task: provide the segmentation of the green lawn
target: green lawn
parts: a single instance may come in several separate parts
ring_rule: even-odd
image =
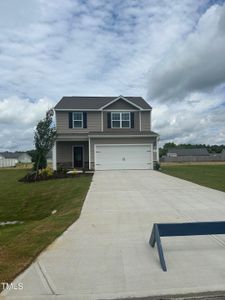
[[[219,190],[225,192],[225,165],[176,165],[170,166],[166,165],[168,166],[162,166],[162,172],[166,174],[181,178],[204,186]]]
[[[83,203],[91,181],[92,177],[83,175],[75,178],[44,181],[35,183],[23,183],[16,181],[25,175],[26,170],[12,170],[2,169],[0,172],[0,222],[7,221],[20,221],[24,222],[23,224],[0,226],[0,282],[9,282],[32,262],[37,255],[79,217]],[[57,210],[56,214],[52,214],[53,210]]]

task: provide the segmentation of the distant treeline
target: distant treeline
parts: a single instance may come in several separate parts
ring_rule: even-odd
[[[178,145],[172,142],[168,142],[170,143],[165,143],[163,147],[161,148],[159,148],[159,153],[160,157],[167,154],[168,149],[173,148],[191,149],[196,148],[205,148],[207,149],[209,153],[221,153],[224,148],[225,150],[225,145],[215,145],[197,144],[178,144]]]

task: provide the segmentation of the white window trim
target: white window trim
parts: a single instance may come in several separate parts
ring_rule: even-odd
[[[126,111],[127,112],[111,112],[111,128],[116,129],[130,129],[131,127],[131,113]],[[125,114],[123,113],[128,113],[129,115],[129,120],[122,120],[122,114]],[[113,114],[120,114],[120,120],[113,120]],[[113,121],[119,121],[120,123],[120,127],[113,127]],[[129,127],[122,127],[122,121],[128,121],[129,123]]]
[[[84,127],[83,117],[83,113],[81,112],[73,112],[73,117],[72,121],[73,119],[73,124],[72,124],[74,129],[84,128],[83,125]],[[77,113],[81,114],[82,117],[81,120],[74,120],[74,114]],[[74,122],[81,122],[82,126],[80,127],[74,127]]]
[[[101,129],[102,133],[104,129],[103,114],[103,111],[101,111]]]
[[[141,115],[141,111],[139,111],[139,130],[142,131],[142,122]]]

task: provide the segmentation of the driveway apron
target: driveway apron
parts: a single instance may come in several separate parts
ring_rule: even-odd
[[[225,193],[208,188],[154,171],[144,170],[130,170],[128,171],[99,171],[95,172],[92,183],[86,198],[79,220],[69,227],[67,231],[44,251],[28,269],[14,280],[13,284],[23,283],[23,290],[10,290],[2,293],[3,299],[119,299],[129,297],[159,296],[220,291],[225,291],[225,236],[198,236],[161,238],[168,270],[163,272],[160,265],[156,248],[151,248],[148,243],[153,223],[159,222],[217,221],[225,219]]]

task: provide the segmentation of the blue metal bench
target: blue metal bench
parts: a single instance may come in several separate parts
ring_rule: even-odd
[[[164,257],[163,250],[161,242],[161,237],[185,236],[204,235],[225,234],[225,221],[219,221],[215,222],[200,222],[178,223],[156,223],[153,225],[152,232],[150,237],[149,244],[153,247],[157,244],[158,253],[160,261],[161,266],[163,271],[167,271],[167,269]]]

